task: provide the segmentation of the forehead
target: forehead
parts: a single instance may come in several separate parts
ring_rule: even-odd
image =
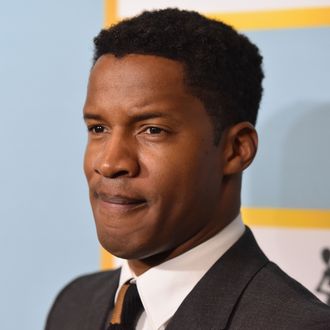
[[[183,106],[188,107],[194,103],[200,103],[200,101],[189,93],[184,83],[184,71],[183,66],[180,62],[157,56],[132,54],[119,58],[112,55],[108,54],[100,57],[93,67],[91,71],[85,107],[103,109],[140,109],[145,106],[168,107],[179,109]]]
[[[91,72],[90,79],[98,88],[113,87],[118,87],[124,85],[133,88],[136,86],[143,88],[153,89],[168,88],[177,90],[180,89],[184,89],[183,76],[184,78],[183,65],[179,62],[158,56],[148,55],[130,54],[120,58],[118,58],[111,54],[107,54],[100,57],[95,64]]]

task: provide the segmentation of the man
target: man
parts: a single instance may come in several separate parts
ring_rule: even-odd
[[[102,31],[95,39],[95,53],[84,111],[84,117],[88,130],[88,141],[84,167],[90,190],[90,198],[99,239],[104,248],[116,256],[127,260],[120,270],[96,273],[79,278],[67,286],[57,298],[48,318],[46,329],[195,329],[330,329],[330,310],[299,284],[285,274],[263,254],[257,245],[250,230],[244,227],[240,215],[240,195],[242,172],[252,162],[257,150],[257,134],[254,127],[262,91],[262,79],[261,58],[256,47],[246,38],[225,24],[208,19],[194,12],[167,9],[145,13]]]

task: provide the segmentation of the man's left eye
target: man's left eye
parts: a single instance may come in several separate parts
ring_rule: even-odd
[[[149,127],[146,129],[146,133],[152,135],[154,135],[161,134],[164,130],[158,127]]]

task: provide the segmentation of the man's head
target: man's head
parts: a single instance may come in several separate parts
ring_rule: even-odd
[[[109,29],[104,30],[94,39],[95,45],[94,62],[104,54],[112,54],[119,58],[129,54],[135,54],[154,55],[178,61],[183,65],[185,84],[191,93],[201,100],[212,119],[215,130],[215,139],[217,143],[224,128],[242,121],[247,121],[255,125],[262,92],[262,84],[263,74],[261,66],[262,59],[256,46],[249,41],[244,35],[238,33],[231,27],[218,21],[209,19],[195,12],[167,9],[150,12],[144,12],[139,16],[123,21]]]
[[[255,46],[224,24],[209,20],[196,13],[169,9],[155,12],[148,12],[103,31],[96,39],[95,62],[91,72],[84,114],[89,133],[84,166],[90,190],[90,197],[100,241],[107,250],[120,257],[127,258],[136,272],[142,272],[148,267],[180,254],[208,239],[230,222],[239,213],[241,173],[252,161],[256,152],[257,136],[253,127],[261,94],[262,72],[260,66],[261,59]]]

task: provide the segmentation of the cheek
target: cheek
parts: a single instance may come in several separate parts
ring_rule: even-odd
[[[180,205],[192,203],[194,199],[198,199],[203,194],[209,191],[210,185],[215,184],[219,181],[218,157],[213,146],[207,149],[200,141],[192,141],[190,144],[186,143],[174,148],[163,149],[162,152],[158,151],[147,155],[143,158],[141,158],[141,162],[145,175],[149,180],[150,185],[148,189],[152,190],[154,194],[158,194],[162,199],[166,199],[168,204],[171,202],[178,208]]]
[[[86,176],[86,178],[89,172],[91,158],[90,155],[90,150],[89,145],[87,145],[85,150],[83,162],[83,166],[84,172]]]
[[[97,153],[96,152],[95,148],[88,144],[85,151],[84,158],[83,166],[84,172],[88,182],[91,178],[93,173],[94,173],[94,161]]]

